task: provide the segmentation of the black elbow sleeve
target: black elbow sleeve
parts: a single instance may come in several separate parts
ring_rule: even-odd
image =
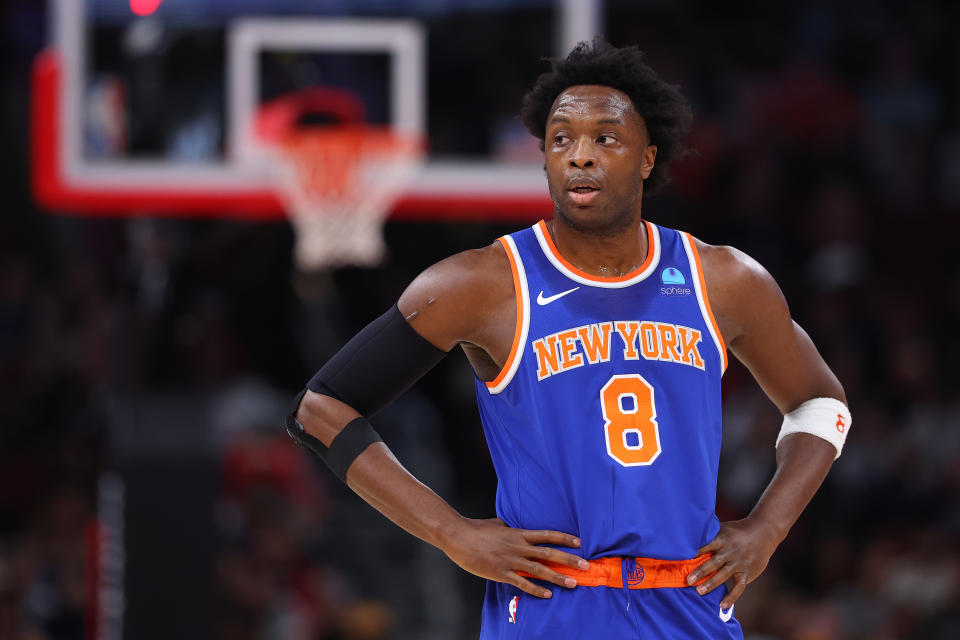
[[[338,399],[368,418],[398,397],[438,363],[446,354],[421,336],[409,325],[395,304],[385,313],[365,327],[329,360],[313,377],[306,386],[309,390]]]

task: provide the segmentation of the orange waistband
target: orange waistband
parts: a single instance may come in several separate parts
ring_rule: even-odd
[[[675,561],[646,558],[638,558],[606,557],[590,560],[588,569],[580,570],[564,565],[548,561],[541,563],[560,574],[576,578],[578,586],[592,587],[601,586],[623,588],[625,577],[629,589],[685,587],[689,586],[686,581],[688,574],[707,560],[713,554],[704,554],[692,559]],[[711,576],[704,576],[696,585],[706,581]],[[534,577],[524,572],[518,572],[523,577]]]

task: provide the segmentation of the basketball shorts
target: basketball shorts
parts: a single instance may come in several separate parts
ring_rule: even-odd
[[[741,627],[733,615],[733,608],[721,610],[719,605],[726,592],[724,584],[706,595],[699,595],[693,587],[631,589],[602,586],[578,586],[572,589],[544,583],[554,593],[551,599],[542,599],[528,594],[511,585],[488,580],[482,615],[481,640],[539,640],[652,639],[689,640],[744,639]]]

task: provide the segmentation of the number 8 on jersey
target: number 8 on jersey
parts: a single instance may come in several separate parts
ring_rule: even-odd
[[[654,462],[661,452],[653,388],[640,374],[613,375],[600,391],[601,410],[604,420],[604,431],[608,455],[624,466],[646,466]]]

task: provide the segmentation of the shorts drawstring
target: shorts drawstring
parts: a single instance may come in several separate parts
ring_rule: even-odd
[[[631,589],[631,583],[638,580],[643,581],[643,568],[631,557],[622,557],[621,568],[622,590],[627,602],[626,609],[630,613],[632,600]],[[642,626],[639,611],[634,606],[631,616],[634,621],[636,630],[639,634],[642,630]]]
[[[626,607],[628,612],[630,608],[630,603],[629,582],[628,577],[630,574],[631,567],[628,565],[634,563],[633,559],[626,556],[621,558],[621,570],[622,588],[627,602]]]

